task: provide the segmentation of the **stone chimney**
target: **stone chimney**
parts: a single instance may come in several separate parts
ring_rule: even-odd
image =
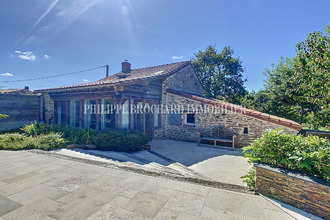
[[[127,63],[128,60],[124,60],[126,61],[122,62],[122,72],[125,73],[130,73],[131,69],[131,65],[128,61]]]

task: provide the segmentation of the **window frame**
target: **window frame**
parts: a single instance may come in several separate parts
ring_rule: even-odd
[[[185,125],[194,126],[196,125],[196,113],[186,112],[184,115],[184,123]],[[191,115],[189,114],[194,115],[194,123],[189,123],[187,122],[188,118],[188,115]]]

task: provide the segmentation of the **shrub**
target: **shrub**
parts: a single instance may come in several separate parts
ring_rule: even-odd
[[[4,131],[0,131],[0,134],[5,134],[16,133],[20,133],[20,134],[24,133],[21,129],[17,128],[17,129],[6,130]]]
[[[0,150],[5,150],[9,149],[14,150],[26,149],[27,145],[29,141],[27,136],[23,134],[14,133],[12,134],[6,134],[0,135]]]
[[[118,130],[106,129],[97,134],[97,135],[94,140],[97,149],[101,150],[112,151],[119,151],[130,152],[142,149],[143,145],[147,144],[149,140],[148,139],[142,132],[138,132],[129,130]]]
[[[306,174],[319,177],[327,181],[330,181],[330,140],[316,136],[309,136],[305,137],[288,134],[282,134],[283,129],[276,130],[267,131],[258,139],[257,139],[251,144],[243,149],[245,153],[245,157],[249,158],[249,163],[263,163],[277,166],[299,171]]]
[[[242,181],[245,183],[246,183],[248,187],[253,188],[255,187],[255,172],[256,172],[254,167],[252,167],[245,176],[240,177],[245,180]]]
[[[38,123],[36,122],[29,125],[24,126],[24,127],[20,129],[25,132],[27,134],[31,136],[35,136],[43,134],[48,134],[52,132],[55,133],[62,133],[64,139],[65,138],[69,142],[75,144],[83,145],[92,144],[92,141],[95,137],[97,133],[95,130],[91,129],[83,128],[84,129],[76,128],[72,128],[68,125],[52,125],[44,123]]]
[[[57,148],[60,144],[59,142],[54,145],[48,141],[57,136],[53,133],[60,133],[65,140],[71,144],[85,145],[90,144],[95,144],[98,150],[119,151],[130,152],[135,151],[141,149],[143,145],[147,144],[149,140],[142,132],[133,131],[129,130],[120,130],[106,129],[100,132],[98,132],[92,129],[82,128],[84,129],[76,128],[72,128],[67,125],[52,125],[44,123],[38,123],[36,122],[29,125],[24,126],[21,130],[29,136],[33,138],[34,143],[32,148],[38,147],[39,149],[43,149],[47,150],[53,148]],[[44,136],[45,139],[39,139]]]
[[[26,136],[25,134],[11,133],[13,134],[6,134],[0,135],[0,150],[13,150],[34,149],[49,150],[63,147],[66,143],[66,141],[62,136],[60,133],[51,133],[44,135],[39,135],[34,137],[30,136]]]
[[[35,137],[30,139],[30,142],[33,149],[50,150],[60,148],[64,146],[67,142],[63,137],[62,139],[62,135],[63,134],[50,132],[49,134],[41,135]]]

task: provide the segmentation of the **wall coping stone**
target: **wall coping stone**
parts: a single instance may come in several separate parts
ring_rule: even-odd
[[[310,182],[314,184],[320,185],[329,189],[330,191],[330,184],[328,183],[324,180],[320,178],[316,177],[301,173],[302,172],[291,170],[289,169],[276,166],[264,164],[262,163],[257,163],[253,165],[258,168],[267,170],[275,172],[280,174],[299,179]]]

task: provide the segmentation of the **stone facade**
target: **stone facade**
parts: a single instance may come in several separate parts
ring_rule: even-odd
[[[221,126],[233,131],[237,134],[235,137],[235,147],[242,147],[247,145],[257,138],[259,138],[266,129],[277,129],[283,126],[235,112],[228,111],[225,113],[195,113],[195,125],[191,126],[184,123],[185,113],[181,114],[181,123],[178,125],[171,125],[169,122],[170,114],[162,114],[162,128],[155,131],[155,138],[167,138],[176,140],[191,141],[197,142],[198,138],[198,132],[204,131],[213,126]],[[182,105],[186,106],[191,105],[200,105],[204,107],[209,105],[177,95],[169,93],[163,92],[163,104],[172,105]],[[297,135],[298,131],[290,128],[284,127],[284,132]],[[244,135],[244,128],[248,128],[248,133]]]
[[[257,192],[292,205],[298,208],[306,211],[326,219],[330,219],[330,187],[322,181],[306,175],[303,175],[285,170],[264,165],[256,165],[256,188]]]
[[[44,107],[44,119],[46,123],[54,123],[54,100],[50,97],[48,93],[43,93]]]
[[[204,90],[202,86],[193,69],[192,65],[188,65],[166,79],[163,83],[163,95],[166,90],[166,88],[171,88],[187,92],[190,92],[196,94],[202,95]]]
[[[168,95],[166,91],[167,88],[173,88],[178,90],[185,91],[197,94],[202,95],[204,90],[191,65],[187,66],[176,73],[167,78],[162,84],[162,99],[161,104],[164,106],[168,104],[176,104],[172,100],[168,100]],[[161,128],[154,130],[154,138],[167,138],[177,140],[184,140],[191,141],[196,134],[197,136],[197,132],[191,133],[190,129],[182,129],[182,126],[169,126],[169,115],[165,114],[161,114]],[[172,136],[172,133],[177,134]]]

